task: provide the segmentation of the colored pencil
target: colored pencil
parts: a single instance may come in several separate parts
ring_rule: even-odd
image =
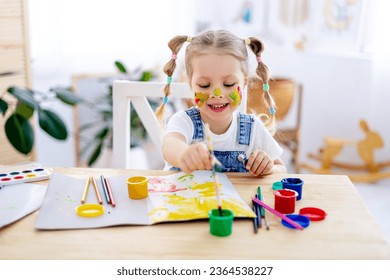
[[[256,212],[255,212],[257,216],[257,221],[258,219],[257,223],[259,228],[261,228],[262,224],[262,218],[261,213],[260,209],[261,211],[261,206],[260,206],[256,204],[255,203],[256,207]],[[255,197],[259,199],[258,195],[256,193]]]
[[[107,178],[104,178],[104,182],[105,181],[108,193],[108,195],[109,195],[112,207],[115,207],[116,205],[116,203],[115,203],[112,191],[112,189],[109,182]]]
[[[92,175],[91,177],[93,186],[95,190],[95,191],[99,204],[102,204],[102,200],[97,186],[95,179]]]
[[[260,205],[261,217],[264,218],[266,228],[268,229],[266,230],[269,230],[269,226],[267,217],[263,207],[261,206]],[[261,187],[259,185],[258,187],[258,196],[259,196],[258,198],[259,200],[264,202],[264,199],[262,195]]]
[[[107,203],[108,204],[110,204],[111,203],[107,188],[106,184],[104,180],[104,176],[102,174],[100,177],[104,193]]]
[[[81,201],[82,205],[83,204],[85,203],[88,192],[89,187],[90,183],[90,177],[88,177],[85,185],[84,190]]]
[[[294,221],[289,218],[283,214],[269,206],[263,202],[256,198],[252,198],[253,201],[258,204],[262,206],[269,211],[274,214],[281,218],[283,220],[291,225],[296,228],[302,230],[304,229],[301,225]]]
[[[253,222],[254,230],[255,233],[258,233],[258,226],[259,228],[258,223],[258,218],[256,217],[257,218],[253,218]],[[257,206],[253,201],[253,210],[256,214],[256,210]]]
[[[261,201],[263,201],[262,192],[261,193],[261,188],[259,185],[257,191],[258,195],[258,199]],[[260,212],[261,210],[261,216],[264,217],[265,212],[263,207],[261,206]]]
[[[264,213],[264,218],[266,229],[269,230],[270,229],[267,217],[266,213]]]

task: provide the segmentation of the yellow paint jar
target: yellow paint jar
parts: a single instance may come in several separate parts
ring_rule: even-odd
[[[134,199],[142,199],[147,197],[148,195],[148,178],[144,176],[135,176],[133,177],[129,177],[127,180],[128,192],[129,198]]]

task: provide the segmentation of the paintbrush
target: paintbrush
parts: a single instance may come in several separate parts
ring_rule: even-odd
[[[217,159],[215,157],[213,152],[211,136],[210,129],[208,124],[205,124],[205,133],[207,145],[210,154],[210,158],[212,167],[212,173],[216,195],[219,213],[220,216],[222,216],[222,204],[220,196],[219,187],[218,176],[216,172],[221,170],[221,165]]]

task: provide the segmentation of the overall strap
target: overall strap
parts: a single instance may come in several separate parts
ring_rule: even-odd
[[[240,112],[238,114],[238,124],[239,128],[237,130],[237,142],[240,144],[245,145],[249,145],[250,143],[252,128],[254,122],[254,118],[252,115],[244,114]]]
[[[195,141],[203,140],[205,139],[204,135],[203,126],[200,115],[199,110],[195,107],[191,107],[185,111],[186,113],[191,119],[193,123],[194,128],[194,132],[192,140]]]

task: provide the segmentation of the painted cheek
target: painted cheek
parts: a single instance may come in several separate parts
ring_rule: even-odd
[[[237,107],[235,106],[239,106],[241,102],[242,94],[238,86],[238,88],[233,91],[232,93],[228,94],[228,95],[233,101],[232,106]]]
[[[204,102],[209,98],[209,94],[208,93],[196,92],[195,93],[195,102],[199,108],[200,107],[204,104]]]

